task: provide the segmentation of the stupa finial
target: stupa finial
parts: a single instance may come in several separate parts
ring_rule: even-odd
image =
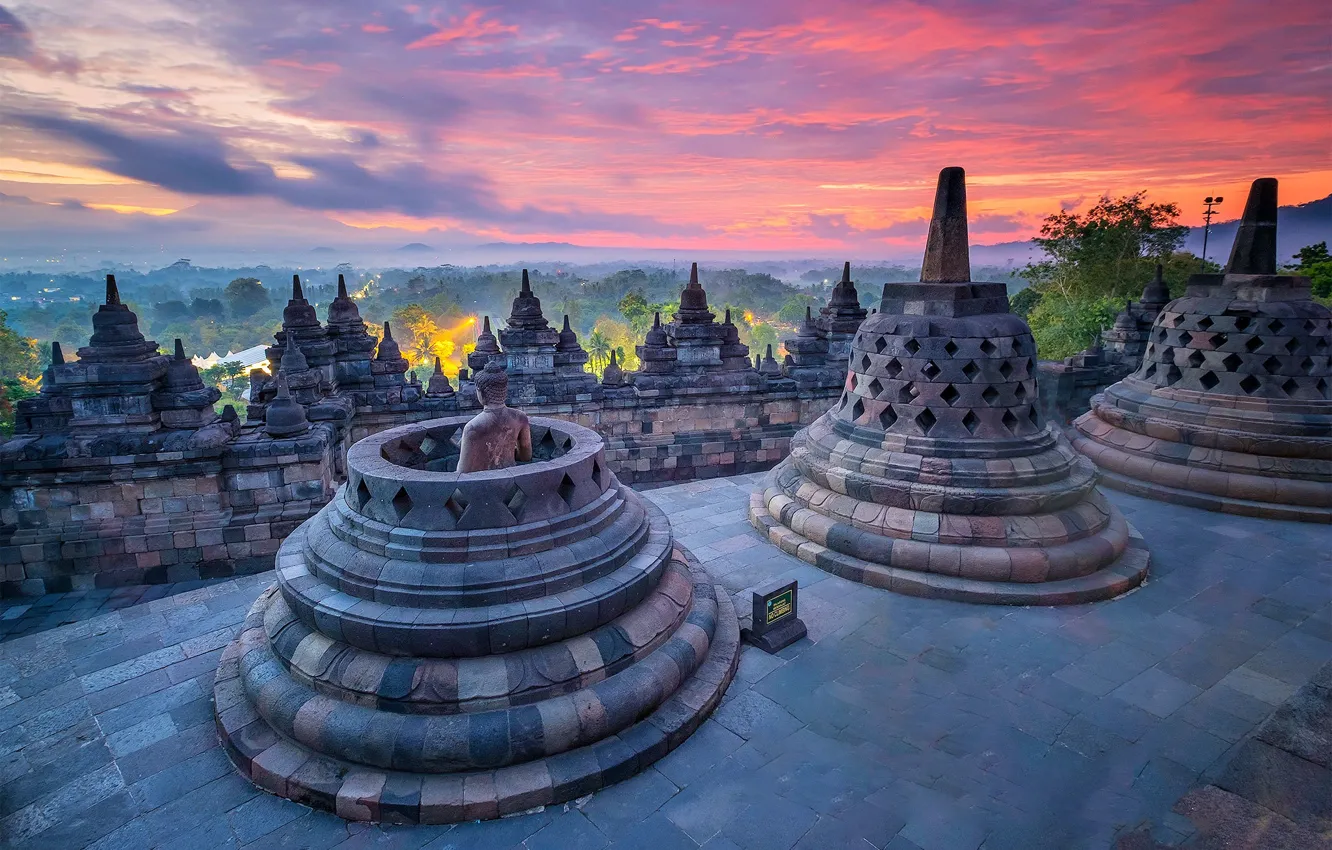
[[[921,283],[970,283],[970,272],[964,168],[959,167],[946,167],[940,171],[921,274]]]
[[[1277,237],[1278,181],[1274,178],[1259,178],[1252,183],[1246,204],[1226,269],[1226,274],[1272,275],[1276,274],[1277,248]]]

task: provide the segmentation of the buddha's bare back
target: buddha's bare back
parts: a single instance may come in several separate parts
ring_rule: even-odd
[[[461,442],[461,452],[457,471],[465,473],[507,468],[518,462],[529,461],[532,456],[530,428],[527,415],[518,410],[506,407],[487,408],[480,412],[464,426]]]

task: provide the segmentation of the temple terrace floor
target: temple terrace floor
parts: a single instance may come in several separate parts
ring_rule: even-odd
[[[219,747],[210,704],[215,663],[272,573],[212,584],[0,642],[0,844],[14,848],[470,848],[894,848],[1107,848],[1116,842],[1175,845],[1194,838],[1195,824],[1171,809],[1188,790],[1215,780],[1252,732],[1332,657],[1332,536],[1327,527],[1225,516],[1108,493],[1145,537],[1154,559],[1147,584],[1115,601],[1057,609],[989,607],[898,596],[826,575],[764,543],[744,518],[758,475],[688,483],[647,493],[671,518],[678,538],[737,596],[737,610],[747,611],[744,590],[778,576],[798,577],[808,637],[773,657],[746,646],[736,680],[714,716],[683,746],[635,778],[571,804],[496,821],[444,827],[371,826],[351,823],[257,791],[234,770]]]

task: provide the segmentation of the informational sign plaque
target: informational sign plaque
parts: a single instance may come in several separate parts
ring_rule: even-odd
[[[806,636],[807,632],[805,625],[798,617],[798,582],[775,580],[755,588],[752,593],[752,619],[750,627],[742,630],[742,640],[769,653],[774,653]]]

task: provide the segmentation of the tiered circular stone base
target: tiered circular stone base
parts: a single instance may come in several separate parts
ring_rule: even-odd
[[[794,515],[800,508],[789,502],[780,521],[769,512],[769,500],[776,494],[770,477],[762,490],[751,495],[749,518],[756,529],[782,550],[838,577],[910,596],[989,604],[1030,605],[1065,605],[1111,599],[1138,586],[1145,578],[1150,556],[1141,535],[1116,512],[1117,522],[1124,525],[1128,540],[1122,554],[1108,566],[1084,576],[1040,582],[972,579],[961,574],[962,563],[983,565],[992,569],[995,565],[1011,563],[1009,554],[999,547],[978,547],[896,540],[891,546],[912,552],[905,558],[920,567],[910,569],[871,562],[833,549],[793,530],[783,522],[799,522]],[[834,535],[856,534],[855,528],[835,522],[830,532]],[[956,570],[955,574],[928,571],[932,562],[939,569]]]
[[[1152,499],[1230,514],[1332,524],[1332,424],[1323,405],[1298,402],[1249,401],[1170,388],[1156,389],[1132,375],[1094,399],[1092,410],[1077,419],[1069,430],[1073,446],[1100,467],[1102,483],[1119,490]]]
[[[740,641],[732,600],[682,548],[675,547],[657,589],[642,604],[594,632],[557,643],[486,658],[430,659],[383,656],[331,641],[303,625],[274,585],[255,602],[239,638],[221,656],[215,688],[218,730],[233,763],[256,785],[274,794],[361,821],[437,824],[492,818],[571,800],[635,775],[683,742],[716,707],[735,673]],[[664,617],[671,623],[664,634],[645,626]],[[340,747],[355,763],[319,751]],[[450,706],[455,714],[427,714],[431,706]],[[491,769],[458,770],[468,764],[495,764]]]

